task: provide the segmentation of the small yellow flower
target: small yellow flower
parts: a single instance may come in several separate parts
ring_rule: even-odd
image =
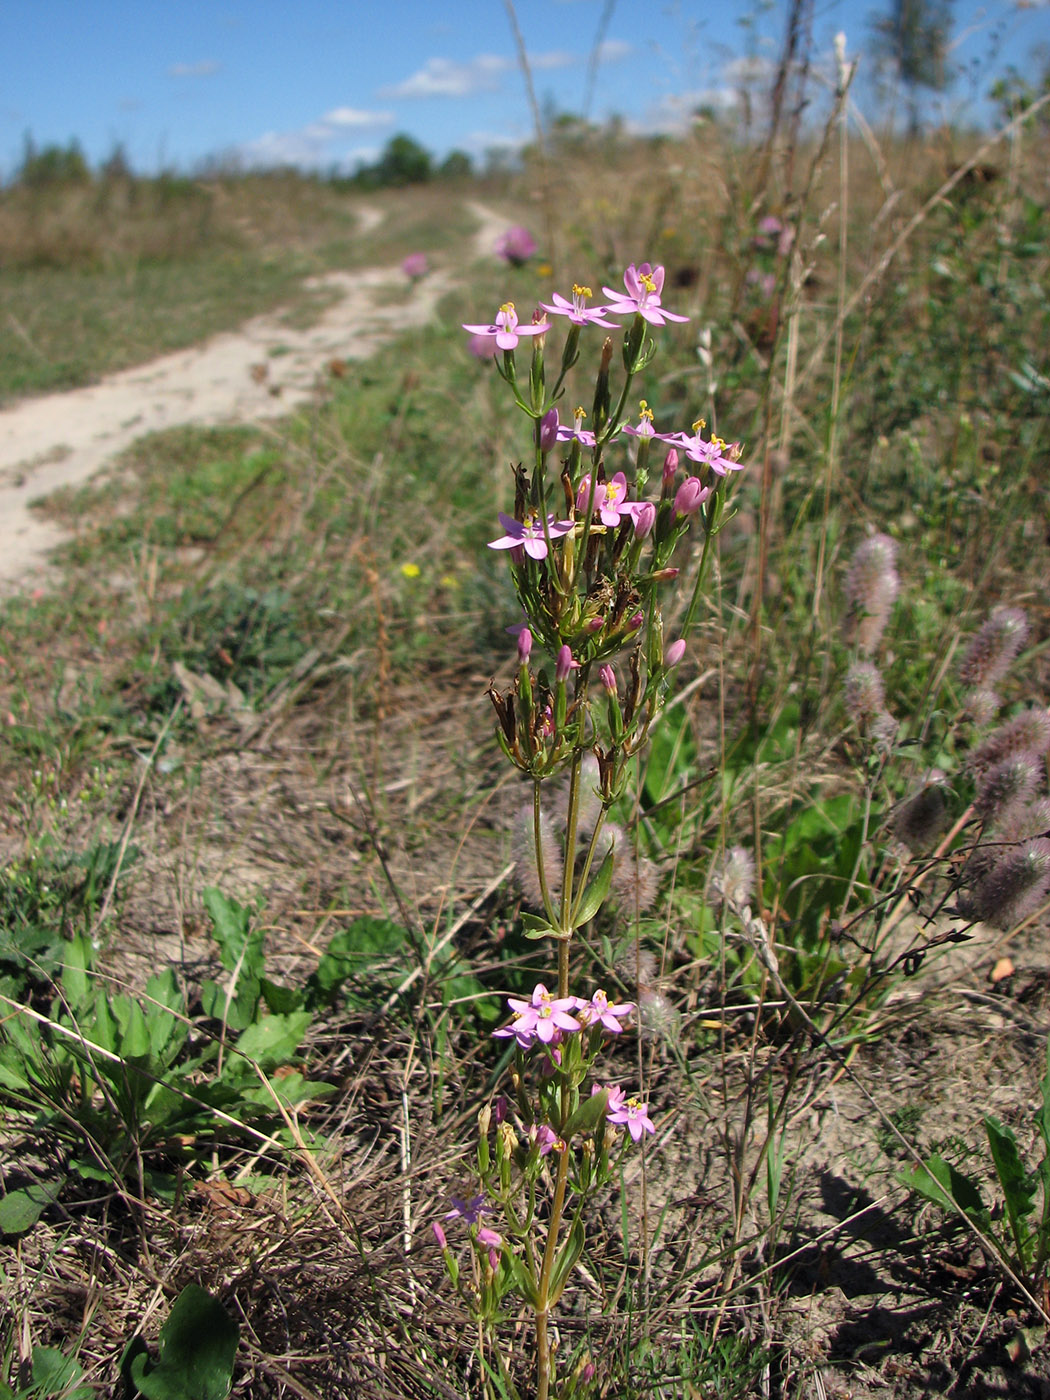
[[[551,277],[553,272],[552,264],[545,262],[538,264],[536,271],[540,277]]]
[[[460,582],[452,573],[445,573],[440,580],[440,585],[447,589],[454,590],[460,587]]]
[[[413,562],[407,562],[401,565],[401,574],[407,579],[414,579],[419,577],[421,572],[419,565]]]

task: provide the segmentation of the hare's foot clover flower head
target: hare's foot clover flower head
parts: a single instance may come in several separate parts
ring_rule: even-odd
[[[587,299],[593,295],[589,287],[574,284],[571,302],[555,291],[553,295],[553,304],[543,304],[543,309],[555,315],[565,315],[573,325],[581,327],[590,324],[610,328],[614,328],[617,323],[604,319],[605,314],[610,308],[602,306],[587,308]]]
[[[525,521],[519,521],[499,511],[499,520],[506,533],[496,540],[489,542],[488,547],[494,549],[510,549],[523,548],[526,554],[538,561],[547,557],[548,549],[543,526],[535,512],[530,512]],[[553,513],[548,516],[547,532],[552,540],[570,533],[575,528],[572,521],[556,521]]]
[[[660,303],[665,274],[663,266],[652,267],[648,262],[638,266],[631,264],[624,273],[624,283],[627,291],[626,295],[608,287],[603,288],[604,294],[613,300],[606,309],[614,314],[640,315],[652,325],[663,326],[667,321],[686,322],[690,318],[665,310]]]
[[[494,337],[497,346],[504,351],[511,351],[516,349],[520,336],[543,335],[551,328],[546,320],[529,324],[520,323],[513,303],[507,302],[502,305],[496,315],[494,322],[489,325],[463,324],[462,328],[476,336]]]

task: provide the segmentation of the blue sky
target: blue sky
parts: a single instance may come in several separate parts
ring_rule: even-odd
[[[208,157],[233,155],[245,163],[293,162],[326,168],[372,160],[392,134],[405,131],[439,157],[456,147],[477,156],[530,138],[530,114],[504,0],[211,0],[5,0],[0,7],[0,48],[5,58],[0,103],[0,176],[9,176],[19,162],[27,130],[39,145],[78,139],[92,163],[104,159],[120,142],[137,170],[192,169]],[[698,102],[725,104],[747,75],[759,77],[774,58],[783,32],[785,0],[759,0],[747,5],[700,0],[517,0],[517,17],[540,102],[600,119],[616,112],[637,130],[672,130]],[[951,110],[973,119],[987,113],[974,104],[1006,61],[1031,71],[1030,55],[1038,45],[1050,47],[1050,0],[955,0],[955,63],[962,73],[949,99]],[[889,0],[814,0],[814,35],[819,53],[829,64],[833,35],[843,30],[850,54],[863,53],[869,40],[868,18]],[[871,97],[860,83],[857,96],[868,106]]]

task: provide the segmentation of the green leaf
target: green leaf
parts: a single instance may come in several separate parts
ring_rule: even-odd
[[[295,1054],[312,1019],[312,1012],[301,1011],[285,1015],[274,1015],[264,1016],[246,1029],[236,1042],[236,1048],[239,1053],[256,1062],[264,1069],[284,1064]]]
[[[576,1133],[585,1133],[594,1130],[598,1123],[605,1115],[607,1110],[609,1091],[605,1089],[584,1099],[562,1128],[561,1136],[567,1143]]]
[[[225,1023],[231,1031],[243,1031],[254,1022],[257,1011],[261,985],[257,979],[242,977],[238,981],[234,997],[230,998],[227,990],[212,980],[206,980],[202,985],[200,994],[202,1010],[206,1016]]]
[[[225,970],[260,980],[264,970],[263,932],[261,928],[253,930],[251,926],[252,910],[227,897],[215,887],[207,887],[203,893],[203,901],[213,924],[214,935],[220,947],[220,958]]]
[[[124,1059],[148,1059],[151,1051],[151,1041],[146,1019],[141,1005],[136,998],[120,998],[115,1008],[122,1032],[119,1052]]]
[[[533,941],[551,937],[557,938],[561,936],[559,930],[552,926],[545,917],[523,911],[521,915],[523,934],[526,939]]]
[[[146,985],[147,1002],[144,1008],[148,1027],[152,1054],[156,1059],[164,1059],[169,1063],[188,1038],[188,1028],[181,1018],[186,1012],[185,1000],[172,968],[165,968],[162,972],[151,975]]]
[[[902,1179],[908,1186],[947,1211],[954,1211],[957,1206],[986,1232],[991,1228],[990,1216],[981,1196],[976,1180],[963,1174],[938,1155],[932,1155],[923,1166],[903,1174]]]
[[[55,1348],[34,1347],[32,1354],[32,1377],[34,1387],[41,1397],[59,1397],[63,1400],[89,1400],[94,1394],[93,1386],[72,1386],[84,1373],[75,1358],[67,1356]]]
[[[33,1183],[26,1187],[7,1192],[0,1200],[0,1235],[21,1235],[34,1225],[46,1209],[57,1200],[65,1184],[66,1177],[54,1181]]]
[[[345,980],[368,971],[373,981],[375,977],[371,970],[379,959],[388,959],[406,946],[410,938],[404,927],[392,921],[368,916],[355,919],[350,926],[333,937],[315,972],[309,980],[308,1004],[315,1004],[319,1001],[331,1002]]]
[[[66,947],[64,953],[61,978],[63,990],[67,1002],[74,1011],[82,1007],[87,1002],[89,994],[89,984],[88,971],[93,967],[94,953],[89,937],[81,936],[72,940]]]
[[[179,1296],[159,1337],[160,1360],[152,1367],[142,1338],[135,1338],[125,1351],[121,1364],[121,1375],[147,1400],[225,1400],[231,1390],[233,1369],[239,1337],[239,1328],[222,1306],[203,1289],[189,1284]]]
[[[551,1277],[550,1306],[555,1307],[567,1282],[572,1269],[581,1257],[584,1246],[584,1229],[582,1218],[577,1218],[566,1241],[557,1255]]]
[[[573,923],[575,927],[580,927],[592,919],[608,895],[613,872],[615,848],[610,846],[595,878],[579,900],[573,912]]]
[[[1006,1209],[1020,1265],[1026,1269],[1030,1232],[1024,1221],[1034,1210],[1034,1181],[1025,1170],[1013,1131],[988,1114],[984,1124],[997,1174],[1003,1191]]]
[[[1050,1156],[1050,1039],[1048,1037],[1046,1055],[1046,1069],[1040,1084],[1042,1102],[1040,1111],[1037,1116],[1037,1126],[1046,1148],[1048,1156]]]

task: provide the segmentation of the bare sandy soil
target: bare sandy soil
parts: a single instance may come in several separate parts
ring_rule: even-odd
[[[48,552],[64,538],[58,527],[31,509],[32,502],[60,488],[82,484],[140,436],[174,426],[256,422],[285,415],[314,392],[319,376],[332,360],[361,361],[401,331],[424,324],[453,282],[447,271],[437,270],[415,284],[406,299],[404,273],[396,265],[329,274],[309,281],[308,288],[338,297],[307,330],[290,327],[283,312],[256,317],[235,330],[196,346],[111,375],[88,387],[31,399],[0,412],[0,593],[45,582]],[[494,243],[508,223],[483,205],[470,205],[479,225],[475,240],[477,256],[493,256]],[[361,231],[373,230],[383,215],[368,209],[362,213]]]

